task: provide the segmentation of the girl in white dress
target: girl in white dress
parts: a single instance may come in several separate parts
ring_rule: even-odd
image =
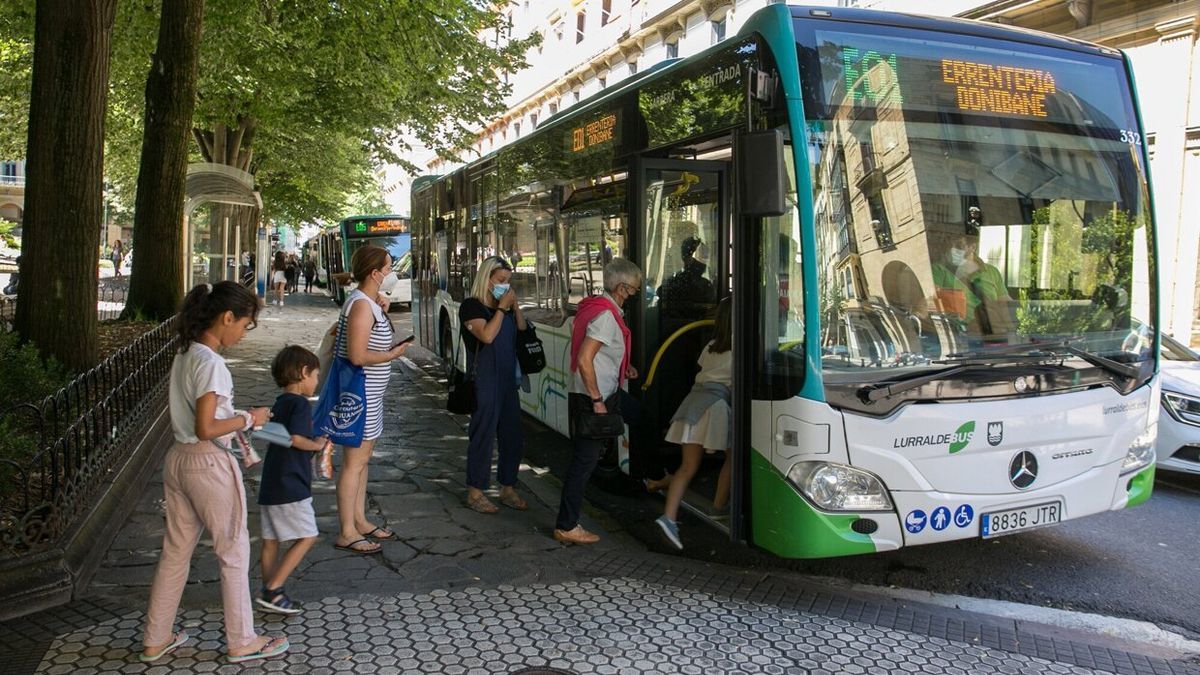
[[[725,452],[725,460],[719,475],[713,505],[717,509],[723,509],[728,503],[731,467],[729,450],[732,444],[731,426],[732,338],[731,304],[728,297],[721,301],[717,308],[715,337],[703,350],[698,360],[701,370],[692,389],[673,416],[666,440],[682,446],[682,461],[678,470],[660,481],[647,481],[645,486],[652,491],[667,489],[664,513],[656,522],[672,545],[681,550],[683,546],[678,531],[677,517],[680,504],[690,482],[696,474],[705,453]]]

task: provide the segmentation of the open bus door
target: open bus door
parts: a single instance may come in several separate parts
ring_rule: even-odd
[[[713,337],[713,320],[718,300],[730,293],[730,164],[720,161],[643,159],[635,165],[634,211],[639,229],[632,255],[645,274],[644,294],[631,314],[635,362],[640,368],[641,380],[629,383],[631,391],[643,402],[642,418],[631,434],[629,463],[631,476],[656,478],[678,466],[681,448],[664,440],[674,414],[693,385],[700,353]],[[726,530],[729,514],[716,512],[711,502],[724,453],[706,456],[684,499],[684,507],[703,519]]]

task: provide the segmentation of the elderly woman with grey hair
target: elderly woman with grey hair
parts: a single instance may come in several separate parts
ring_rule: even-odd
[[[571,345],[571,369],[573,373],[569,405],[574,451],[565,479],[554,534],[555,539],[564,543],[589,544],[599,541],[599,537],[578,524],[585,487],[607,441],[581,437],[575,428],[580,415],[590,412],[600,414],[619,411],[619,389],[626,379],[637,379],[637,371],[629,362],[631,345],[630,332],[624,321],[621,307],[641,290],[643,275],[640,269],[627,259],[615,258],[604,267],[604,294],[585,299],[578,306],[573,325]]]

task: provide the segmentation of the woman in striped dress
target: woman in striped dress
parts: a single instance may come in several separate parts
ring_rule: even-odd
[[[375,299],[390,290],[397,280],[392,268],[392,259],[384,248],[366,244],[355,251],[351,261],[352,276],[358,287],[348,295],[341,311],[338,330],[345,340],[338,340],[338,355],[363,368],[366,376],[366,420],[362,446],[343,448],[341,472],[337,480],[337,501],[340,529],[334,547],[362,554],[381,553],[381,546],[370,539],[396,539],[395,533],[384,527],[377,526],[366,520],[365,503],[368,466],[375,441],[382,435],[382,406],[391,372],[391,361],[401,356],[407,349],[408,344],[396,345],[391,323]]]

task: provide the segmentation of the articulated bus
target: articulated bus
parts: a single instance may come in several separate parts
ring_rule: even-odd
[[[400,279],[388,297],[393,304],[400,303],[412,306],[412,237],[409,218],[395,215],[358,215],[345,218],[336,226],[320,233],[317,247],[319,251],[318,278],[328,284],[330,295],[339,306],[343,303],[347,292],[346,288],[328,281],[332,275],[350,272],[350,261],[354,251],[360,247],[369,244],[384,247],[392,256],[394,271]]]
[[[1114,49],[998,25],[849,9],[771,5],[752,15],[739,35],[697,55],[640,74],[545,121],[529,135],[444,177],[424,177],[413,186],[416,269],[415,319],[421,343],[463,368],[457,311],[480,260],[495,253],[512,262],[512,286],[545,343],[549,365],[520,397],[524,411],[561,433],[568,433],[569,340],[576,303],[603,290],[603,265],[615,255],[633,260],[645,271],[644,291],[626,310],[641,379],[628,385],[644,410],[597,471],[655,477],[674,460],[663,433],[694,379],[696,358],[712,334],[711,312],[719,298],[733,298],[733,488],[729,514],[715,516],[707,499],[719,462],[703,468],[686,500],[690,509],[737,540],[793,559],[842,556],[952,540],[1004,535],[1139,504],[1152,494],[1159,391],[1155,243],[1145,147],[1127,58]],[[680,282],[688,293],[663,292]]]

